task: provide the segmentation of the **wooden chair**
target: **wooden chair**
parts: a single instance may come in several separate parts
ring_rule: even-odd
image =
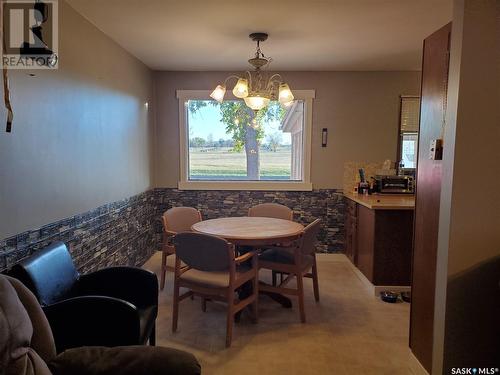
[[[248,214],[249,217],[265,217],[282,219],[293,221],[293,211],[286,206],[280,204],[272,203],[264,203],[253,206],[249,209]],[[277,272],[272,270],[273,285],[277,284],[276,283]],[[281,281],[284,274],[280,273]],[[284,245],[290,245],[289,243]]]
[[[254,206],[250,208],[248,212],[248,216],[253,217],[265,217],[282,219],[287,220],[293,220],[293,211],[289,208],[283,205],[274,203],[265,203],[259,204]]]
[[[258,318],[257,304],[258,288],[258,276],[257,253],[249,252],[236,258],[234,245],[219,237],[198,233],[178,233],[173,239],[176,255],[173,304],[172,333],[177,330],[179,302],[188,297],[195,295],[202,296],[202,307],[205,311],[207,299],[227,302],[227,311],[226,348],[231,345],[234,320],[235,314],[251,304],[255,322]],[[236,290],[248,281],[252,281],[252,290],[249,295],[241,301],[235,298]],[[181,296],[179,292],[181,287],[190,289]],[[185,263],[188,267],[181,268],[181,261]]]
[[[302,323],[306,322],[304,303],[303,277],[307,277],[312,278],[314,291],[315,300],[319,302],[319,289],[315,245],[320,227],[320,220],[318,219],[306,227],[300,239],[294,242],[290,246],[284,247],[273,247],[266,250],[259,255],[259,269],[268,269],[274,272],[286,274],[286,278],[276,287],[275,275],[273,275],[273,285],[260,284],[260,290],[282,294],[296,295],[298,298],[300,315]],[[286,286],[293,278],[296,278],[297,288],[295,289]]]
[[[168,257],[175,254],[174,246],[171,244],[171,240],[177,233],[182,232],[190,231],[193,224],[202,221],[201,212],[195,208],[189,207],[173,207],[165,212],[162,216],[163,230],[162,257],[161,267],[160,290],[164,289],[166,274],[167,270],[173,271],[175,267],[175,257]]]

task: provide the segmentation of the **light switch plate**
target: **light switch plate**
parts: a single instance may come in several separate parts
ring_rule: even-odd
[[[429,159],[432,160],[442,160],[443,150],[443,140],[441,139],[433,139],[430,144],[429,155]]]

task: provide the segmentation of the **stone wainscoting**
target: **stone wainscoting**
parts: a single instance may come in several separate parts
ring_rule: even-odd
[[[78,215],[0,240],[0,271],[7,269],[17,262],[56,241],[62,241],[68,245],[72,256],[79,271],[85,273],[108,266],[121,265],[141,266],[156,250],[161,249],[161,214],[169,208],[175,206],[192,206],[201,210],[204,219],[247,215],[248,208],[258,203],[271,202],[283,204],[293,209],[295,220],[307,224],[319,217],[322,221],[322,228],[319,235],[318,252],[338,252],[343,250],[344,240],[344,201],[341,191],[332,189],[315,190],[310,192],[270,191],[183,191],[167,188],[157,188],[129,198],[108,204]]]
[[[56,241],[62,241],[68,245],[78,270],[85,273],[108,266],[121,265],[141,266],[157,249],[158,236],[156,236],[154,221],[157,216],[155,197],[152,190],[135,196],[105,205],[84,213],[46,225],[40,228],[21,233],[15,236],[0,240],[0,271],[9,268],[17,262]]]
[[[235,216],[246,216],[250,207],[259,203],[272,202],[285,205],[294,210],[294,220],[307,225],[317,218],[322,219],[322,228],[319,235],[318,252],[338,252],[344,249],[344,200],[341,190],[331,189],[324,189],[300,192],[290,191],[202,191],[198,190],[190,191],[174,189],[158,188],[153,191],[160,214],[169,208],[175,206],[188,206],[195,207],[201,211],[204,219]],[[162,229],[157,227],[157,231]]]

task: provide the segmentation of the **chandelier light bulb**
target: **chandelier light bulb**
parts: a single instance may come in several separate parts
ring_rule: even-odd
[[[222,85],[218,85],[213,91],[210,95],[210,97],[217,101],[217,102],[222,103],[226,92],[226,87]]]
[[[292,101],[293,103],[294,97],[287,83],[281,83],[279,87],[279,102],[283,105],[287,105],[284,103],[288,103],[288,105],[290,105]]]
[[[253,110],[256,111],[262,109],[268,105],[270,101],[270,99],[266,97],[257,95],[253,95],[255,96],[248,96],[244,98],[245,104]]]
[[[248,96],[248,80],[243,78],[239,78],[237,83],[233,89],[233,95],[238,98],[244,98]]]

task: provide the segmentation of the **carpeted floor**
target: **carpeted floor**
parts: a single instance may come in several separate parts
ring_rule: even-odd
[[[204,375],[215,374],[255,374],[259,375],[272,374],[411,374],[408,365],[409,361],[408,338],[410,305],[406,303],[387,304],[374,297],[354,272],[345,255],[319,254],[318,261],[321,300],[318,304],[314,300],[311,280],[306,279],[306,311],[307,323],[301,325],[295,299],[293,309],[286,309],[264,296],[259,299],[259,324],[252,324],[246,312],[234,329],[233,343],[230,349],[225,349],[225,309],[223,304],[209,302],[205,314],[201,310],[200,299],[186,299],[180,303],[179,328],[175,334],[171,334],[172,273],[167,274],[167,284],[164,291],[160,293],[160,307],[157,325],[157,345],[179,348],[193,353],[200,360]],[[143,267],[159,274],[161,254],[157,253]],[[269,279],[269,275],[263,274],[262,279]]]

